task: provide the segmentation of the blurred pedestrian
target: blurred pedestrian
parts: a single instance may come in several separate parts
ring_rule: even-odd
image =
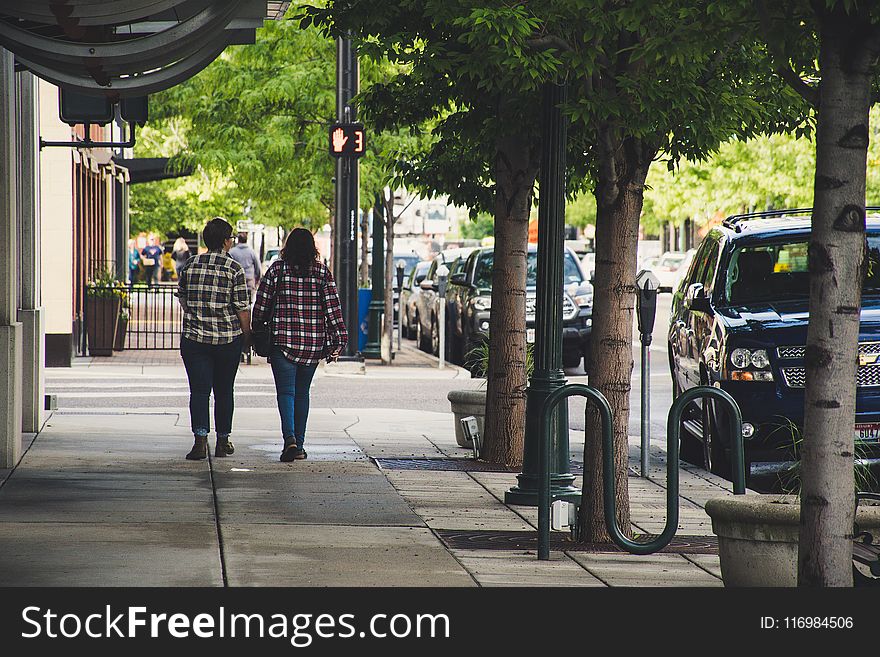
[[[215,457],[224,457],[235,452],[230,439],[234,407],[233,389],[242,350],[250,340],[250,306],[243,268],[227,254],[233,243],[231,224],[218,216],[208,222],[203,232],[203,240],[209,251],[189,258],[180,273],[177,295],[184,312],[180,351],[189,381],[191,426],[194,436],[194,445],[186,457],[189,461],[207,458],[207,437],[210,430],[209,402],[212,391],[214,396],[214,416],[216,436]]]
[[[261,276],[261,263],[256,253],[247,243],[247,233],[239,232],[237,238],[237,243],[229,252],[230,256],[243,267],[251,301],[253,303],[253,296],[256,289],[259,284]]]
[[[336,285],[330,270],[321,262],[311,231],[298,227],[289,234],[279,257],[269,266],[258,288],[254,310],[254,323],[269,323],[273,346],[270,352],[270,361],[274,376],[284,446],[280,458],[284,462],[308,458],[304,446],[309,407],[309,389],[320,359],[335,360],[348,339]]]
[[[134,239],[128,239],[128,259],[129,281],[130,288],[134,283],[138,274],[141,256],[136,246],[136,243]]]
[[[186,262],[192,255],[186,242],[183,237],[178,237],[174,244],[171,256],[174,262],[174,266],[177,279],[179,280],[181,271]]]
[[[158,245],[158,241],[156,237],[152,235],[148,239],[148,244],[141,252],[142,262],[145,269],[148,287],[152,287],[154,280],[158,284],[158,274],[162,266],[163,248]]]

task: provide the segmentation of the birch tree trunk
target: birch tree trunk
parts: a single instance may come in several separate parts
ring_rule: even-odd
[[[852,539],[854,506],[854,431],[857,355],[865,248],[865,189],[871,83],[870,69],[876,54],[865,48],[864,27],[859,20],[831,11],[820,19],[820,83],[816,146],[816,170],[811,240],[809,247],[810,290],[810,315],[806,351],[806,378],[804,430],[801,458],[801,511],[798,556],[798,586],[827,587],[852,585]]]
[[[512,136],[499,139],[494,164],[494,175],[496,186],[494,264],[492,278],[492,310],[490,317],[486,412],[483,457],[488,461],[514,467],[521,467],[524,441],[527,379],[526,372],[526,312],[525,303],[527,271],[528,224],[533,192],[539,164],[539,148],[523,136]]]

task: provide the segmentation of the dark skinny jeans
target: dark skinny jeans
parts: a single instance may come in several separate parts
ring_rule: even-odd
[[[240,335],[230,343],[218,345],[200,343],[181,336],[180,350],[189,380],[191,425],[194,436],[207,436],[210,430],[209,402],[212,390],[214,395],[214,417],[217,436],[228,436],[231,432],[234,407],[233,389],[242,351],[242,339]]]

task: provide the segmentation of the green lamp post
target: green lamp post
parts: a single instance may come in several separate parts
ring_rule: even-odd
[[[369,306],[369,314],[367,340],[363,353],[364,358],[381,359],[381,343],[382,321],[384,310],[384,228],[382,217],[382,198],[377,193],[373,210],[372,237],[371,300]]]
[[[505,503],[537,506],[540,475],[538,471],[541,423],[538,413],[544,400],[552,393],[566,384],[562,363],[562,304],[564,241],[565,152],[567,137],[567,119],[562,114],[560,107],[566,100],[566,85],[551,83],[544,88],[542,103],[542,141],[544,145],[540,169],[534,363],[535,367],[527,390],[526,431],[524,446],[523,471],[518,476],[518,484],[505,493]],[[575,502],[580,499],[581,491],[573,486],[574,478],[570,471],[567,406],[560,404],[550,422],[551,459],[550,463],[551,498]]]

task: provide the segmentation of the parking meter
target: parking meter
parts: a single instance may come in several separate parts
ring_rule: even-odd
[[[642,270],[636,275],[637,298],[637,320],[642,348],[641,353],[641,477],[648,477],[650,465],[649,461],[650,445],[650,396],[649,392],[650,376],[650,349],[657,305],[657,296],[659,289],[659,280],[650,270]]]
[[[445,298],[447,289],[449,270],[445,264],[441,264],[436,270],[438,293],[440,298],[439,311],[439,324],[438,328],[439,336],[439,367],[441,370],[444,366],[445,346],[445,320],[446,302]]]
[[[404,260],[399,260],[396,264],[396,272],[397,286],[398,290],[402,290],[403,281],[404,277],[404,271],[406,264]]]
[[[636,275],[637,297],[637,319],[641,342],[648,347],[651,343],[657,304],[657,296],[659,289],[659,279],[649,270],[642,270]]]

